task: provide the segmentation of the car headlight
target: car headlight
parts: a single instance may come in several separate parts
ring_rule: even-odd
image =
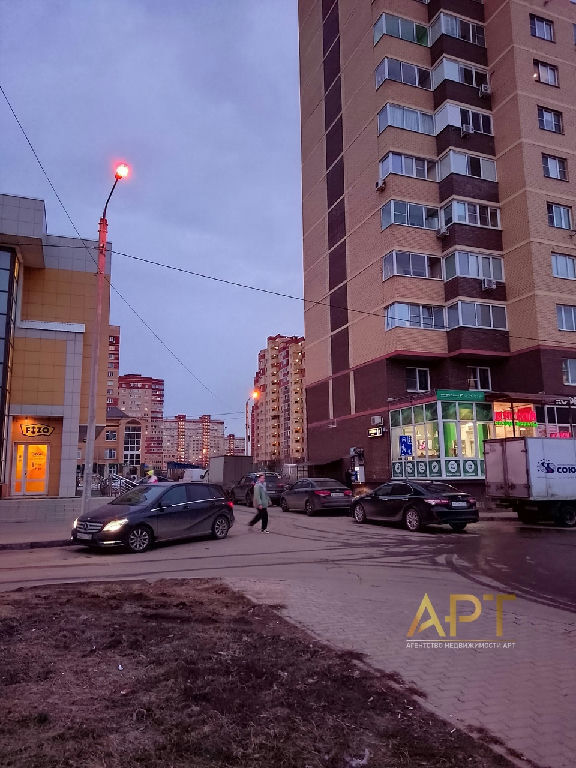
[[[103,532],[104,531],[114,532],[120,530],[128,521],[127,517],[123,519],[109,521],[103,528]]]
[[[73,522],[72,527],[74,529],[78,528],[77,527],[78,519],[77,517]]]

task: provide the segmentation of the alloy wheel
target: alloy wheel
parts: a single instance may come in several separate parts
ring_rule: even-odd
[[[129,532],[127,540],[127,545],[130,551],[136,553],[143,553],[151,547],[153,538],[151,530],[146,526],[136,526]]]
[[[405,525],[408,530],[412,532],[418,531],[421,526],[421,518],[420,513],[416,509],[412,507],[405,512]]]
[[[230,528],[228,520],[225,516],[220,516],[216,518],[213,524],[213,534],[216,539],[222,539],[226,537]]]

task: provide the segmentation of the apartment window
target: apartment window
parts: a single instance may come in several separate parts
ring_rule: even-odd
[[[468,376],[467,375],[468,385],[470,390],[482,390],[487,391],[491,390],[491,377],[490,368],[488,367],[469,366],[467,370]]]
[[[438,180],[441,180],[450,174],[455,173],[483,179],[491,181],[496,181],[496,166],[495,161],[490,159],[451,150],[438,161]]]
[[[559,85],[558,78],[558,67],[537,60],[533,60],[534,68],[534,79],[538,82],[557,87]]]
[[[396,327],[430,329],[441,330],[445,328],[444,313],[444,308],[441,306],[435,306],[400,303],[393,303],[387,308],[386,319],[386,330]]]
[[[447,307],[447,325],[449,329],[462,326],[504,330],[507,328],[506,311],[505,307],[498,305],[459,301]]]
[[[571,209],[570,207],[552,203],[547,203],[548,226],[571,230]]]
[[[438,209],[415,203],[411,203],[403,201],[392,200],[382,207],[381,216],[381,225],[383,230],[392,224],[396,224],[421,228],[434,229],[438,229]]]
[[[105,459],[116,459],[116,450],[114,449],[105,449]]]
[[[390,174],[396,174],[434,181],[436,180],[436,162],[422,158],[390,152],[380,161],[380,178],[384,179]]]
[[[461,108],[460,111],[460,126],[471,126],[474,132],[484,133],[491,135],[492,133],[492,120],[490,115]]]
[[[442,58],[438,64],[433,69],[431,74],[432,88],[435,89],[444,80],[449,80],[462,83],[479,89],[483,86],[488,85],[488,76],[485,70],[478,69],[472,66],[462,64],[454,60],[446,58]]]
[[[444,226],[448,227],[453,223],[462,223],[470,225],[492,228],[499,228],[499,209],[494,207],[454,200],[442,209],[442,214]]]
[[[557,305],[557,311],[558,329],[565,331],[576,331],[576,306],[564,305]]]
[[[564,359],[562,362],[563,384],[567,385],[576,385],[576,359]]]
[[[106,441],[116,441],[117,437],[117,432],[114,430],[106,430],[105,437]]]
[[[566,159],[545,154],[542,154],[542,160],[543,172],[545,177],[567,181],[567,164]]]
[[[410,392],[426,392],[430,391],[430,376],[429,369],[425,368],[407,367],[406,370],[406,389]]]
[[[384,81],[388,79],[424,89],[430,89],[430,70],[422,68],[410,63],[401,61],[391,58],[384,58],[378,66],[375,73],[376,81],[376,88],[380,87]]]
[[[374,26],[374,44],[376,45],[383,35],[387,35],[398,38],[424,46],[428,46],[428,30],[427,26],[402,18],[389,14],[382,14],[379,18]]]
[[[503,268],[503,260],[499,257],[462,251],[455,251],[444,259],[444,272],[446,281],[458,276],[486,279],[490,279],[500,281],[504,281]]]
[[[538,106],[538,123],[540,129],[552,132],[559,133],[563,133],[563,125],[562,112],[557,111]]]
[[[407,130],[430,135],[434,135],[434,120],[433,115],[406,107],[388,103],[380,112],[378,116],[378,133],[380,133],[390,126],[401,128]]]
[[[400,251],[392,251],[384,256],[383,263],[383,281],[395,275],[435,279],[442,279],[441,257],[424,254]]]
[[[551,253],[552,267],[552,272],[555,277],[576,280],[576,258],[568,255],[557,253]]]
[[[443,34],[482,46],[485,46],[485,42],[484,27],[480,24],[473,23],[447,13],[440,13],[430,27],[430,45],[434,42]]]
[[[553,22],[530,13],[530,28],[531,36],[554,42],[554,27]]]

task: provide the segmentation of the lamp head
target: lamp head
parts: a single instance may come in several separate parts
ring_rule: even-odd
[[[116,167],[115,171],[115,175],[116,181],[127,177],[129,173],[129,167],[126,163],[121,163]]]

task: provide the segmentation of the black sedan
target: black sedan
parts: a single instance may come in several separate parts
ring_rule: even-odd
[[[416,531],[429,524],[448,524],[455,531],[463,531],[469,523],[478,522],[479,516],[475,499],[450,485],[439,481],[420,481],[416,482],[392,481],[380,486],[373,491],[355,498],[352,507],[352,513],[356,522],[363,523],[369,520],[378,520],[390,522],[402,522],[409,531]]]
[[[273,505],[277,505],[285,488],[285,484],[280,475],[272,472],[253,473],[249,473],[242,477],[238,483],[231,488],[230,493],[231,500],[235,503],[244,504],[250,508],[253,504],[254,487],[260,474],[264,474],[267,493]]]
[[[352,491],[338,481],[330,478],[302,478],[284,491],[280,503],[283,511],[303,511],[310,516],[321,510],[332,509],[349,509],[352,496]]]
[[[204,483],[165,483],[138,485],[107,504],[74,520],[71,538],[74,543],[95,547],[107,547],[122,546],[133,552],[145,552],[157,541],[169,540],[208,535],[218,539],[225,538],[234,521],[233,504],[226,500],[222,488]]]

